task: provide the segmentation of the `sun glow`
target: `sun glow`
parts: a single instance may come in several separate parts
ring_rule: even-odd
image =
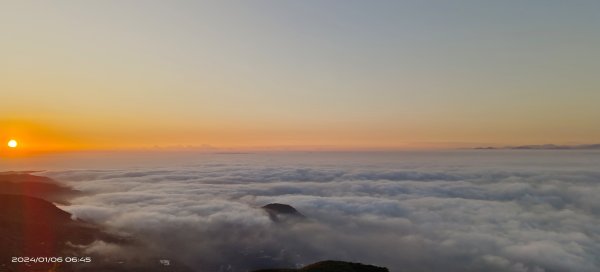
[[[16,148],[18,146],[18,142],[16,140],[12,139],[9,141],[8,142],[8,147],[12,148]]]

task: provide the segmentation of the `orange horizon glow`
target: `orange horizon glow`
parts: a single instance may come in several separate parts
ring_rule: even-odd
[[[432,131],[405,133],[401,131],[378,131],[374,129],[349,129],[342,127],[313,127],[309,129],[294,128],[274,125],[269,128],[238,127],[234,128],[193,125],[186,127],[171,126],[157,123],[154,128],[145,126],[127,126],[114,124],[112,130],[101,123],[97,125],[93,123],[79,125],[75,124],[59,126],[23,119],[13,119],[9,120],[0,120],[0,140],[7,142],[12,139],[18,141],[18,147],[14,149],[5,144],[0,151],[5,156],[29,156],[39,154],[88,151],[192,151],[196,152],[229,151],[384,151],[407,150],[436,150],[478,147],[553,143],[558,144],[584,144],[589,142],[548,141],[548,137],[533,138],[529,141],[513,140],[503,134],[496,137],[482,137],[485,141],[460,141],[468,138],[458,134],[445,133],[443,137],[429,137]],[[406,131],[418,131],[413,128]],[[470,135],[476,133],[469,131]]]
[[[0,151],[4,156],[30,156],[38,154],[90,151],[180,151],[203,152],[238,151],[385,151],[408,150],[436,150],[493,146],[549,143],[545,141],[509,141],[490,138],[488,142],[466,141],[446,141],[428,138],[424,135],[413,139],[406,137],[383,135],[356,130],[352,131],[340,129],[317,129],[292,133],[285,129],[253,130],[246,128],[214,130],[189,128],[184,134],[181,128],[161,129],[157,130],[136,128],[132,129],[123,128],[119,131],[106,130],[99,127],[95,130],[53,126],[26,120],[0,120],[0,139],[6,141],[15,140],[18,144],[16,148],[5,144]],[[555,141],[550,143],[561,144],[574,144],[570,142]]]

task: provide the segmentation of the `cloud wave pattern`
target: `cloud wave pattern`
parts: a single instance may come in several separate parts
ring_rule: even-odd
[[[298,266],[326,259],[338,259],[386,266],[392,271],[521,271],[539,272],[570,271],[592,272],[600,269],[600,153],[565,152],[543,153],[503,152],[496,154],[469,152],[423,154],[340,154],[334,155],[306,154],[236,155],[207,158],[184,165],[173,165],[150,169],[142,168],[49,171],[44,174],[88,193],[64,208],[80,218],[104,224],[120,231],[143,237],[148,254],[171,256],[200,271],[236,271],[277,266]],[[275,224],[258,207],[273,202],[291,204],[311,220],[290,225]],[[119,247],[98,244],[88,250],[107,254],[119,252]]]

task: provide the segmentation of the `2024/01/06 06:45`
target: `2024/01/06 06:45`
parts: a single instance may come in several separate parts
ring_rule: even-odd
[[[69,263],[88,263],[92,262],[92,258],[90,257],[12,257],[12,262],[15,263],[64,263],[62,262]]]

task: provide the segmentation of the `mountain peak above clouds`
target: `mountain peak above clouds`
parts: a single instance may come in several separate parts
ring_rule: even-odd
[[[261,207],[261,208],[267,212],[271,220],[275,222],[281,222],[286,221],[290,219],[303,219],[307,218],[296,209],[290,205],[278,203],[271,203]]]

